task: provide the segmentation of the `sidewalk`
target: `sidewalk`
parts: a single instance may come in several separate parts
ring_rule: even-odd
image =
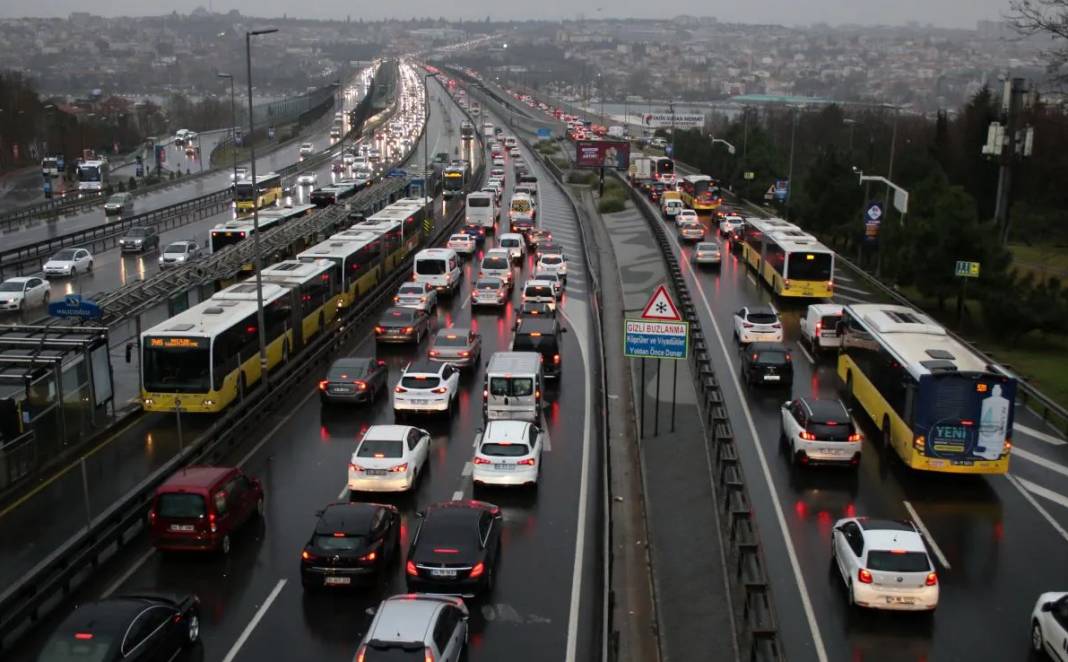
[[[665,265],[644,218],[628,201],[625,211],[600,216],[591,195],[583,194],[584,207],[600,237],[606,237],[611,244],[598,247],[604,273],[610,261],[618,268],[616,306],[605,278],[606,362],[630,376],[631,439],[637,438],[632,425],[644,391],[645,437],[637,441],[647,534],[647,547],[652,569],[658,639],[661,659],[667,662],[689,662],[698,650],[721,659],[738,659],[723,550],[700,411],[688,361],[663,361],[658,400],[656,396],[656,362],[646,361],[643,384],[640,361],[623,357],[622,320],[629,316],[638,317],[656,285],[668,282]],[[678,372],[674,426],[672,430],[672,378],[675,367]],[[622,438],[614,432],[611,441],[614,461]],[[620,660],[642,658],[626,656],[626,645],[621,645]],[[619,505],[613,502],[613,519]]]

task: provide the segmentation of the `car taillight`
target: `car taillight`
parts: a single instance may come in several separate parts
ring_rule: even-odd
[[[458,353],[460,357],[466,358],[470,356],[470,352],[466,351],[462,351]]]
[[[400,301],[400,297],[398,296],[394,296],[393,299],[394,302],[398,302]]]
[[[818,336],[822,328],[822,322],[817,322],[815,326],[815,334]]]
[[[873,577],[869,570],[862,568],[858,571],[858,580],[862,583],[867,584],[871,584],[873,581]]]
[[[424,662],[436,662],[432,651],[429,647],[425,647],[424,652]]]
[[[390,468],[389,471],[395,473],[402,473],[407,471],[408,467],[408,463],[403,463]]]
[[[376,560],[377,556],[377,551],[372,551],[365,555],[358,558],[358,561],[363,562],[372,562]]]
[[[521,460],[517,461],[516,465],[529,466],[534,466],[535,462],[534,458],[526,458]]]
[[[413,327],[405,327],[403,331],[405,334],[409,334],[413,332]]]
[[[553,362],[558,365],[561,361],[561,358],[559,354],[554,354]]]
[[[349,470],[355,472],[361,472],[364,470],[362,466],[350,462],[348,466],[349,466]]]
[[[385,331],[384,327],[380,326],[375,326],[375,331],[377,334],[381,334]]]
[[[321,380],[318,385],[319,389],[319,390],[324,391],[326,390],[328,385],[328,381],[326,380]]]
[[[484,572],[485,568],[483,562],[477,562],[472,568],[470,572],[469,577],[473,579],[480,577]]]
[[[938,584],[937,575],[935,572],[930,572],[927,576],[925,582],[925,586],[934,586]]]
[[[772,328],[779,329],[781,329],[782,328],[781,323],[777,322],[773,324],[772,323]]]
[[[309,551],[305,549],[301,553],[301,558],[304,560],[311,560],[315,558]]]
[[[366,650],[366,646],[361,646],[356,656],[356,662],[365,662]]]
[[[397,385],[394,390],[395,393],[406,393],[407,389],[399,385]]]
[[[354,384],[357,388],[357,389],[361,391],[366,390],[367,386],[366,382],[359,380],[355,380]]]
[[[861,440],[861,435],[858,433],[853,433],[849,435],[847,440],[850,442],[860,442]]]
[[[440,356],[440,352],[436,350],[430,350],[429,352],[429,356],[434,357]]]
[[[438,387],[434,389],[433,388],[431,392],[435,394],[443,394],[447,393],[447,389],[444,387]]]
[[[743,328],[753,328],[754,325],[753,324],[748,322],[744,322],[743,324]]]
[[[209,523],[210,531],[214,533],[217,531],[216,519],[216,515],[213,513],[209,513]]]
[[[473,465],[485,465],[492,464],[490,460],[486,458],[476,456],[473,460]]]
[[[418,576],[418,571],[413,561],[407,560],[405,568],[407,574],[413,576]]]
[[[157,514],[154,510],[150,510],[148,518],[149,520],[150,525],[156,524],[155,523],[157,518]]]
[[[488,399],[488,390],[484,389],[482,395],[484,401]]]
[[[799,433],[799,437],[804,440],[813,441],[817,438],[813,433],[806,431],[802,431]]]

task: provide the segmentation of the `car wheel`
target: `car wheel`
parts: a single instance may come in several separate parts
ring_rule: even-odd
[[[1033,622],[1031,634],[1031,642],[1032,650],[1036,655],[1040,655],[1045,652],[1044,649],[1044,639],[1041,627],[1037,620]]]
[[[229,555],[232,546],[231,541],[229,534],[223,536],[219,549],[223,555]]]
[[[191,611],[188,616],[187,627],[187,645],[192,645],[198,642],[200,637],[199,622],[199,616],[196,611]]]

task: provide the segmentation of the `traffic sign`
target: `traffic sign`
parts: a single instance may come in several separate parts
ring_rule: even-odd
[[[625,356],[633,358],[686,359],[688,354],[688,322],[668,322],[626,319],[625,324]]]
[[[538,128],[536,134],[539,140],[547,140],[551,139],[551,130],[547,128]]]
[[[682,318],[677,308],[673,302],[665,286],[659,285],[644,308],[641,317],[644,320],[661,321],[681,321]]]
[[[865,212],[865,220],[875,222],[880,221],[883,215],[883,208],[881,203],[877,202],[871,202],[868,206]]]
[[[56,317],[71,317],[85,319],[99,319],[102,315],[102,309],[94,302],[84,298],[78,294],[69,294],[64,296],[63,300],[54,302],[49,304],[48,309],[49,315]]]
[[[967,261],[956,261],[955,270],[955,276],[965,278],[978,278],[980,273],[980,263]]]

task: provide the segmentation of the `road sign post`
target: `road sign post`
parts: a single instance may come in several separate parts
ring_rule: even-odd
[[[58,317],[84,319],[98,319],[102,317],[102,310],[95,302],[85,299],[80,294],[69,294],[64,296],[63,300],[50,303],[48,306],[48,314],[54,317]]]
[[[625,319],[624,352],[626,357],[642,359],[640,437],[644,437],[645,358],[657,359],[653,437],[658,434],[659,420],[660,382],[661,359],[680,360],[688,357],[689,325],[681,317],[665,286],[661,285],[656,289],[643,310],[641,319]],[[671,428],[673,432],[677,390],[677,362],[673,374]]]

